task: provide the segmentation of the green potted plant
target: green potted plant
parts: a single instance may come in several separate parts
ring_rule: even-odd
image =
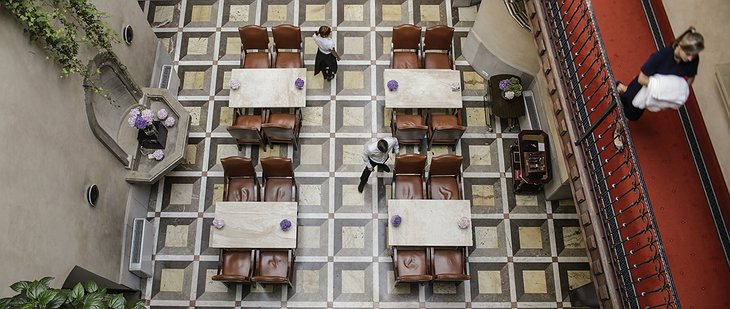
[[[91,281],[76,284],[73,289],[58,289],[50,288],[49,284],[55,278],[51,277],[45,277],[41,279],[33,281],[18,281],[9,287],[18,294],[12,297],[4,298],[0,299],[0,309],[11,308],[35,309],[56,308],[81,308],[100,309],[105,308],[122,309],[127,308],[140,309],[144,308],[144,302],[140,300],[134,303],[128,304],[122,294],[108,294],[106,289]]]

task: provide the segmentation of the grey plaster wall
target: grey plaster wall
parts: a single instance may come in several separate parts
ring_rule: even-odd
[[[119,281],[123,246],[123,235],[129,186],[125,181],[126,169],[93,135],[86,119],[82,81],[78,75],[61,79],[59,68],[36,43],[31,43],[19,24],[8,12],[0,8],[0,95],[0,142],[2,146],[0,153],[0,242],[0,297],[11,295],[12,291],[7,286],[15,281],[50,276],[55,276],[54,286],[59,286],[74,266],[78,265],[110,280]],[[146,86],[151,76],[152,64],[156,40],[135,0],[95,1],[102,10],[112,13],[107,21],[118,32],[123,24],[133,24],[136,30],[134,43],[130,46],[119,46],[114,49],[128,67],[133,79],[142,86]],[[100,199],[95,208],[88,206],[85,200],[85,188],[93,182],[100,187]],[[85,51],[90,58],[94,51]]]

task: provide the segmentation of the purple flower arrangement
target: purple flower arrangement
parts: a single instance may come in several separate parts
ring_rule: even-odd
[[[131,109],[128,115],[128,124],[132,127],[139,129],[144,129],[151,125],[153,121],[154,115],[152,111],[146,108],[142,107]]]
[[[505,80],[501,80],[498,85],[500,90],[504,90],[509,84],[509,79],[503,79]]]
[[[292,224],[290,220],[286,219],[283,219],[279,224],[282,231],[287,231],[291,228]]]
[[[161,120],[163,120],[167,118],[168,116],[168,111],[167,113],[166,109],[160,109],[157,113],[157,118]]]
[[[168,117],[164,120],[163,124],[167,127],[171,127],[175,125],[176,121],[173,117]]]
[[[398,227],[402,222],[402,217],[398,215],[395,215],[391,217],[390,223],[391,223],[393,227]]]
[[[467,229],[470,225],[470,219],[466,217],[460,217],[458,221],[458,226],[462,229]]]
[[[523,89],[519,79],[512,77],[512,78],[501,80],[498,85],[500,90],[502,91],[502,95],[505,99],[510,100],[514,98],[522,95],[522,91]]]
[[[156,150],[152,153],[148,155],[148,159],[154,159],[158,161],[162,160],[164,157],[164,153],[161,149],[157,149],[159,150]]]
[[[303,89],[304,85],[304,80],[300,78],[297,78],[294,83],[295,87],[298,89]]]
[[[397,81],[395,80],[390,80],[387,82],[387,86],[390,91],[394,91],[398,89],[399,85]]]
[[[214,218],[214,221],[213,219],[212,224],[215,228],[220,229],[224,227],[225,223],[223,219],[221,218]]]
[[[239,80],[235,79],[231,79],[229,82],[229,88],[232,90],[236,90],[240,88],[241,84]]]

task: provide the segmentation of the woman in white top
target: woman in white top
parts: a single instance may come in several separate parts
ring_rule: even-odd
[[[316,76],[321,71],[325,80],[329,81],[334,78],[335,74],[337,71],[337,62],[340,58],[335,49],[335,45],[334,41],[331,37],[331,28],[327,26],[321,26],[318,31],[313,36],[314,41],[317,45],[318,49],[315,60],[314,72]]]

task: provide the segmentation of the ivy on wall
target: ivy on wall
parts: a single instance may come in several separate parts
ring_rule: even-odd
[[[107,54],[121,66],[112,49],[113,44],[120,42],[118,36],[102,19],[109,16],[105,13],[100,11],[87,0],[0,0],[5,8],[16,17],[29,35],[31,40],[39,43],[45,48],[47,55],[61,66],[61,77],[67,76],[71,74],[79,74],[85,78],[89,78],[93,74],[98,74],[99,72],[90,72],[79,56],[80,43]],[[91,85],[97,92],[102,93],[103,89],[95,85]]]

